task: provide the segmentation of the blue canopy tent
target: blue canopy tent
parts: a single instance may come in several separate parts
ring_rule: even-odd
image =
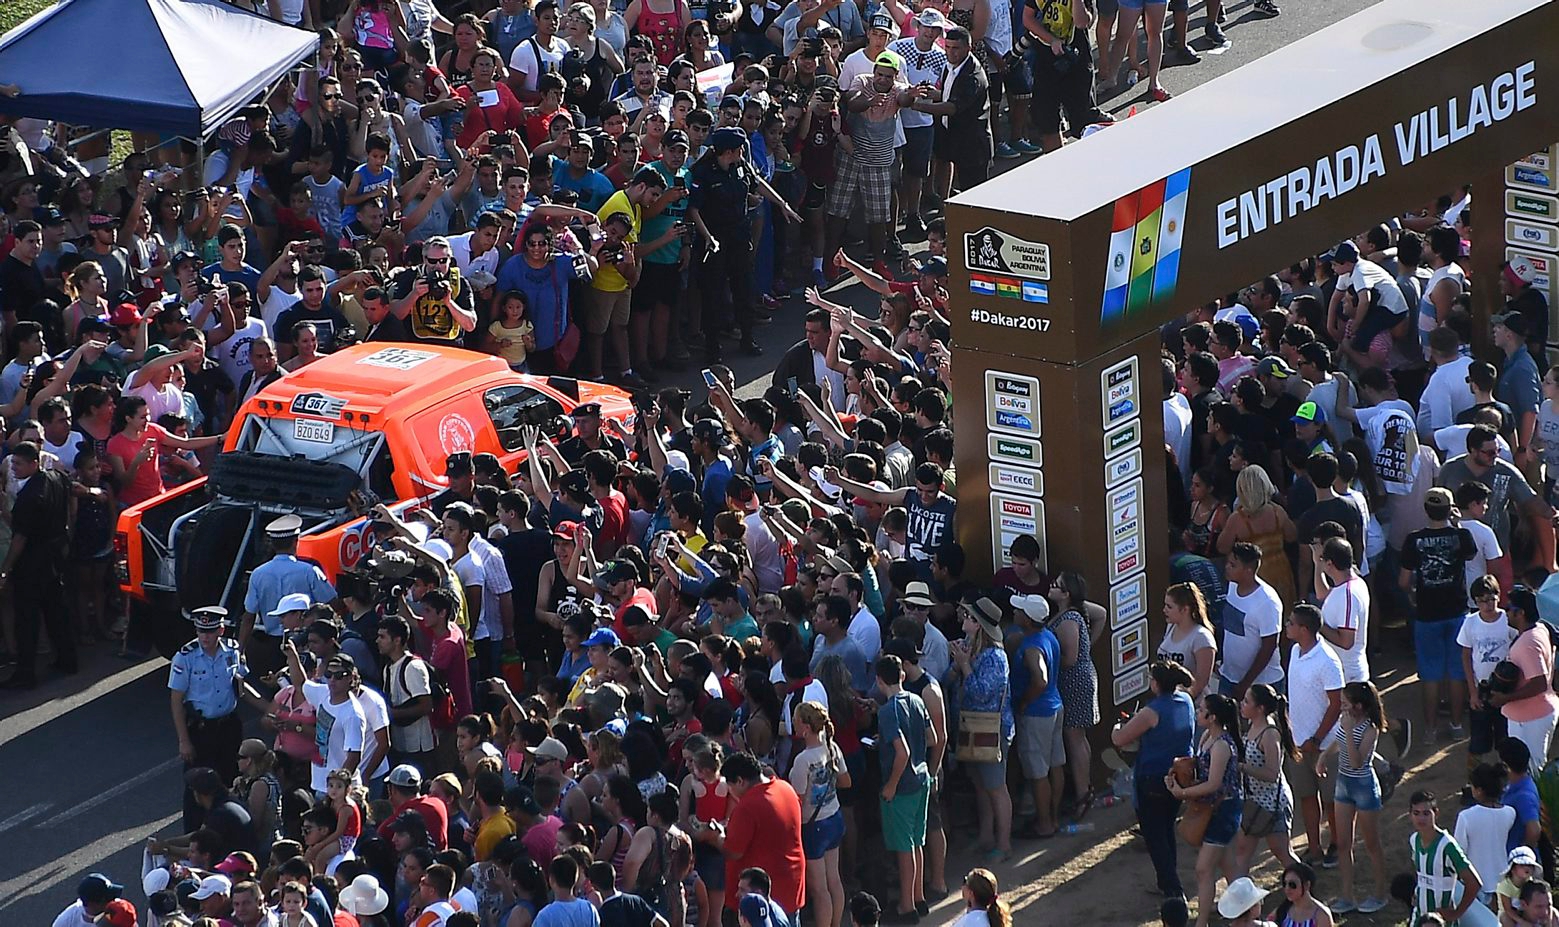
[[[313,53],[319,41],[315,32],[288,26],[214,0],[61,0],[0,37],[0,83],[18,84],[23,92],[15,98],[0,97],[0,113],[102,128],[121,128],[203,140],[295,65]]]

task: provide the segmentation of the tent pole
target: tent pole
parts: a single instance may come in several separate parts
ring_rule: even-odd
[[[196,143],[197,147],[197,157],[193,176],[194,182],[191,188],[192,190],[204,185],[203,179],[205,154],[204,131],[197,133]]]

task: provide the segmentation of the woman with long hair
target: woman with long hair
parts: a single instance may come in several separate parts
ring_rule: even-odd
[[[1236,507],[1218,537],[1217,548],[1220,553],[1227,555],[1238,541],[1249,541],[1261,548],[1262,558],[1258,575],[1278,592],[1285,613],[1296,601],[1296,590],[1293,569],[1285,547],[1298,541],[1296,527],[1282,506],[1275,504],[1276,489],[1265,469],[1253,463],[1241,471],[1236,482]]]
[[[73,341],[78,338],[81,322],[88,318],[105,321],[109,318],[110,306],[105,296],[107,283],[101,267],[96,261],[84,260],[76,265],[65,278],[62,285],[64,292],[73,299],[64,309],[64,319],[68,337]]]
[[[1242,778],[1239,767],[1245,760],[1243,744],[1238,740],[1239,720],[1237,705],[1230,697],[1208,693],[1202,700],[1202,710],[1198,718],[1203,733],[1195,755],[1198,782],[1183,787],[1172,772],[1165,777],[1166,788],[1173,797],[1182,801],[1194,799],[1212,804],[1213,808],[1197,858],[1198,900],[1197,927],[1207,927],[1214,906],[1216,886],[1220,871],[1232,881],[1234,876],[1231,846],[1239,831],[1243,801]]]
[[[1338,775],[1335,788],[1335,826],[1342,885],[1341,894],[1331,907],[1336,913],[1343,914],[1355,910],[1371,914],[1385,907],[1390,896],[1385,871],[1385,861],[1379,834],[1379,820],[1382,803],[1381,788],[1372,761],[1378,737],[1387,726],[1380,694],[1371,681],[1360,681],[1346,684],[1342,693],[1343,713],[1340,722],[1340,734],[1317,763],[1324,763],[1332,752],[1338,752]],[[1376,893],[1355,903],[1354,833],[1356,824],[1363,837],[1371,862]]]
[[[1012,919],[1009,903],[1000,898],[996,876],[989,869],[978,868],[971,871],[965,878],[961,893],[967,908],[952,927],[1011,927]]]
[[[473,56],[480,51],[488,48],[485,23],[472,13],[468,12],[455,17],[453,33],[454,44],[439,59],[439,68],[447,78],[452,90],[469,82],[473,66]],[[504,75],[501,60],[498,66],[497,79],[504,80]]]
[[[670,837],[673,832],[678,832],[677,824],[680,814],[679,790],[669,785],[665,790],[651,797],[646,806],[646,825],[635,831],[619,875],[621,883],[628,886],[626,890],[641,897],[671,924],[682,923],[683,917],[679,880],[673,880],[670,856]]]
[[[833,741],[842,754],[853,781],[864,781],[866,757],[860,739],[863,716],[857,701],[858,695],[852,685],[851,671],[840,655],[831,653],[819,662],[813,673],[816,680],[823,685],[827,698],[827,709],[833,725]],[[857,858],[857,848],[862,827],[861,803],[856,786],[846,786],[841,783],[838,789],[841,804],[847,815],[845,832],[841,848],[841,871],[853,871]]]
[[[625,863],[635,833],[647,823],[648,807],[635,782],[627,774],[613,774],[609,780],[601,804],[603,810],[614,823],[601,839],[596,857],[611,861],[617,876],[617,886],[620,891],[628,884],[625,880]]]
[[[781,700],[774,685],[769,679],[766,671],[745,671],[738,677],[745,697],[737,711],[733,726],[733,735],[738,752],[752,752],[763,765],[776,766],[778,761],[779,733],[782,710]]]
[[[461,765],[468,778],[476,774],[476,764],[485,757],[492,757],[502,761],[503,751],[500,745],[493,740],[498,730],[491,716],[484,714],[472,714],[461,718],[456,727],[456,746]]]
[[[846,900],[839,863],[840,847],[845,829],[845,819],[838,800],[839,786],[850,787],[851,777],[843,756],[833,738],[834,728],[826,708],[816,701],[805,701],[794,709],[792,725],[806,746],[796,756],[789,775],[790,782],[801,799],[803,849],[806,861],[807,896],[812,905],[811,921],[818,927],[840,927]]]
[[[1193,682],[1190,673],[1180,664],[1160,659],[1149,667],[1149,701],[1127,721],[1112,731],[1112,743],[1118,750],[1140,742],[1134,769],[1134,806],[1157,878],[1158,890],[1166,897],[1182,897],[1184,890],[1178,874],[1175,825],[1182,803],[1168,792],[1165,781],[1176,758],[1190,754],[1193,747],[1195,716],[1194,702],[1185,691]]]
[[[1201,556],[1212,558],[1216,556],[1216,542],[1230,514],[1228,506],[1216,493],[1217,473],[1212,467],[1203,467],[1192,475],[1189,491],[1190,501],[1189,521],[1182,533],[1182,543],[1186,551]]]
[[[1095,797],[1091,782],[1091,747],[1088,734],[1100,720],[1097,673],[1091,653],[1093,639],[1089,622],[1086,617],[1086,585],[1082,575],[1068,570],[1056,576],[1047,595],[1053,617],[1048,625],[1060,641],[1062,666],[1059,676],[1059,686],[1063,704],[1063,728],[1068,765],[1077,802],[1077,817],[1083,817],[1091,807]]]
[[[498,919],[502,927],[531,927],[537,913],[548,902],[549,894],[546,877],[539,864],[527,855],[521,854],[509,864],[507,875],[509,892],[505,893],[512,898],[508,908]]]
[[[1331,910],[1314,898],[1312,892],[1315,881],[1315,870],[1303,862],[1293,862],[1284,869],[1282,885],[1284,900],[1273,914],[1277,922],[1285,927],[1336,927]]]
[[[1293,816],[1292,794],[1283,772],[1284,759],[1299,762],[1300,756],[1288,719],[1287,699],[1268,684],[1256,683],[1249,688],[1240,704],[1240,715],[1250,724],[1244,739],[1245,760],[1238,765],[1245,778],[1248,792],[1235,851],[1235,875],[1246,875],[1260,840],[1265,839],[1273,855],[1285,865],[1295,861],[1290,848],[1290,833]]]
[[[997,761],[966,764],[976,787],[979,834],[977,845],[986,849],[986,859],[995,862],[1007,861],[1012,855],[1011,835],[1012,803],[1006,782],[1007,756],[1014,730],[1010,684],[1010,666],[1003,644],[1001,607],[988,598],[981,597],[958,607],[964,637],[949,644],[953,663],[950,689],[956,682],[960,712],[996,712],[1000,718],[1000,757]]]
[[[268,858],[273,843],[281,838],[281,808],[283,788],[276,771],[276,754],[260,739],[246,739],[240,745],[238,753],[239,774],[233,785],[233,793],[243,801],[250,814],[254,833],[257,839],[256,850],[261,859]]]
[[[113,434],[108,443],[109,460],[119,492],[119,501],[127,507],[157,496],[164,488],[160,464],[160,453],[164,447],[182,450],[198,450],[219,445],[224,439],[223,435],[187,438],[177,436],[151,421],[146,400],[138,396],[125,396],[120,399],[115,411]]]
[[[1205,599],[1199,587],[1193,583],[1179,583],[1169,587],[1165,593],[1163,612],[1166,622],[1165,632],[1157,651],[1157,659],[1178,663],[1187,669],[1193,680],[1189,692],[1193,700],[1200,697],[1210,679],[1216,655],[1216,642]]]

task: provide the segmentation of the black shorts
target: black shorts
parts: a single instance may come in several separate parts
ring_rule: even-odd
[[[678,305],[682,285],[679,263],[663,263],[645,260],[641,264],[640,279],[632,294],[631,312],[638,313],[653,310],[657,304],[671,306]]]
[[[1029,52],[1028,59],[1032,67],[1034,90],[1030,102],[1031,121],[1036,132],[1042,135],[1061,133],[1063,112],[1070,136],[1079,137],[1086,126],[1098,121],[1102,115],[1093,98],[1093,61],[1091,45],[1084,30],[1078,30],[1072,46],[1075,53],[1058,67],[1058,59],[1048,47],[1039,44]]]
[[[802,209],[807,210],[818,210],[824,208],[828,193],[828,186],[809,181],[802,203]]]

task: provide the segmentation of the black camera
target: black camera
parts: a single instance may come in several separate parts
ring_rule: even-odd
[[[423,278],[428,288],[428,295],[435,299],[442,300],[450,294],[450,278],[447,271],[429,269],[424,273]]]
[[[802,56],[809,58],[816,58],[821,56],[823,47],[821,38],[815,35],[810,35],[803,38],[801,46],[802,50]]]

